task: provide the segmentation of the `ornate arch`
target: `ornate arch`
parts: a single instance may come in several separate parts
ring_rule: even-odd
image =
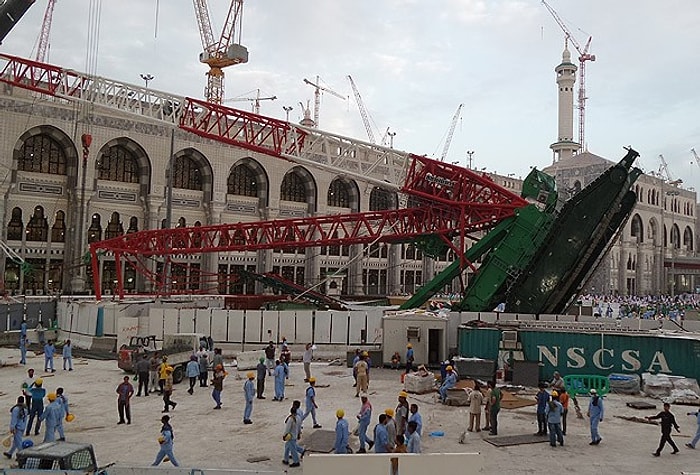
[[[353,212],[359,212],[360,208],[360,194],[358,185],[355,181],[344,177],[336,177],[331,183],[328,190],[327,203],[329,206],[333,206],[349,208]]]
[[[654,246],[658,246],[662,244],[660,241],[659,225],[656,219],[652,217],[649,221],[647,228],[647,238],[652,240]]]
[[[631,222],[631,236],[635,238],[638,243],[642,243],[644,240],[644,236],[643,223],[641,218],[638,213],[633,215]]]
[[[213,194],[213,172],[211,164],[207,158],[199,151],[191,147],[176,152],[172,158],[173,172],[173,184],[177,189],[179,184],[187,184],[182,182],[182,180],[188,180],[191,184],[198,183],[197,190],[203,192],[203,199],[205,203],[211,201]],[[199,178],[195,177],[192,173],[199,173]],[[179,170],[179,165],[187,169]],[[166,181],[168,171],[166,166]],[[189,173],[187,176],[183,172]]]
[[[307,203],[309,213],[314,213],[317,209],[317,186],[314,177],[308,170],[301,166],[296,166],[287,172],[280,186],[280,196],[282,200],[294,201]]]
[[[237,175],[237,170],[245,170],[248,177],[252,177],[254,181],[255,192],[254,196],[258,197],[259,207],[264,208],[268,206],[269,202],[269,178],[263,166],[255,160],[249,157],[246,157],[239,160],[231,167],[227,181],[227,193],[237,195],[252,196],[244,193],[232,193],[232,191],[245,191],[240,189],[240,181],[243,177]]]
[[[41,125],[33,127],[20,136],[13,150],[13,170],[18,170],[18,166],[22,158],[24,145],[30,138],[44,136],[48,138],[56,144],[62,152],[65,159],[65,175],[67,178],[67,187],[75,187],[77,183],[78,167],[79,162],[77,149],[70,137],[59,128],[49,125]]]
[[[100,179],[111,179],[109,178],[100,178],[116,172],[118,173],[120,167],[125,165],[116,163],[118,159],[116,155],[125,152],[135,160],[137,168],[135,172],[134,180],[129,182],[140,184],[140,194],[144,196],[150,192],[152,167],[150,159],[144,149],[137,143],[133,140],[127,137],[120,137],[108,141],[100,150],[96,164],[97,171],[96,176]],[[128,181],[126,180],[116,180],[119,181]]]
[[[393,209],[398,209],[398,197],[396,193],[376,186],[372,189],[370,196],[369,209],[371,211],[377,211]]]
[[[683,247],[687,250],[692,251],[694,248],[694,238],[692,230],[689,226],[686,226],[683,233]]]

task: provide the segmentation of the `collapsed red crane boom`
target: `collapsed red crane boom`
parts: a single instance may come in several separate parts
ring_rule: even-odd
[[[100,298],[100,279],[98,273],[98,252],[112,252],[116,258],[119,294],[124,295],[120,269],[122,257],[145,276],[153,273],[143,261],[144,257],[279,248],[359,244],[377,241],[409,241],[421,236],[437,235],[460,256],[464,253],[468,233],[489,228],[513,214],[514,210],[528,204],[523,198],[493,182],[489,177],[458,166],[326,132],[200,100],[172,95],[17,57],[0,54],[0,62],[6,63],[0,74],[0,82],[69,100],[88,101],[98,106],[137,115],[143,119],[167,124],[207,138],[349,177],[409,195],[407,208],[340,215],[186,228],[141,231],[90,245],[96,296]]]

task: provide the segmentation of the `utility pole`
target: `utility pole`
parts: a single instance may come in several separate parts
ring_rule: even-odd
[[[144,80],[145,84],[145,87],[148,88],[149,82],[154,79],[154,75],[153,77],[151,74],[145,73],[147,74],[140,74],[141,79]]]
[[[473,165],[472,158],[475,152],[471,150],[469,150],[465,152],[468,156],[468,167],[469,169],[473,169]]]
[[[283,106],[283,110],[285,111],[286,115],[286,122],[289,122],[289,114],[293,109],[293,107],[291,106]]]

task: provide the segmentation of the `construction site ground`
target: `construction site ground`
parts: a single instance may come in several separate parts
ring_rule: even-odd
[[[432,394],[410,395],[409,402],[418,404],[423,418],[423,452],[435,453],[480,452],[484,458],[484,473],[505,474],[540,473],[557,470],[580,474],[661,474],[700,473],[700,451],[685,448],[697,429],[696,418],[686,414],[697,409],[691,406],[672,406],[682,432],[673,436],[681,452],[673,456],[668,445],[659,458],[651,456],[660,439],[660,428],[655,425],[628,421],[615,416],[651,416],[662,409],[660,400],[627,395],[608,395],[605,399],[605,417],[600,426],[602,444],[590,447],[589,425],[585,415],[588,398],[579,398],[585,419],[578,419],[571,407],[564,447],[552,448],[547,442],[497,447],[485,441],[489,436],[487,431],[467,433],[463,444],[458,443],[467,426],[467,408],[438,404]],[[175,436],[174,451],[182,467],[197,468],[226,468],[253,471],[283,472],[287,467],[282,464],[284,419],[294,399],[303,400],[305,386],[302,363],[293,363],[284,402],[272,401],[274,383],[270,377],[266,382],[265,400],[255,400],[251,426],[243,424],[243,377],[235,368],[227,368],[229,373],[224,385],[222,410],[213,410],[210,388],[195,387],[194,395],[188,395],[186,381],[176,385],[172,399],[179,404],[171,413]],[[163,403],[157,394],[132,399],[132,425],[118,425],[115,389],[125,375],[114,361],[75,359],[73,372],[61,370],[61,358],[56,359],[56,373],[44,374],[42,356],[30,357],[26,367],[18,365],[18,350],[0,349],[0,358],[5,364],[0,370],[0,425],[9,426],[9,411],[18,395],[28,367],[34,367],[49,392],[64,386],[76,418],[73,423],[64,423],[67,440],[92,443],[101,466],[108,464],[127,467],[143,467],[151,464],[158,450],[157,440]],[[318,419],[324,430],[334,430],[336,409],[344,408],[352,430],[356,425],[355,417],[360,407],[360,399],[355,397],[351,370],[343,366],[329,366],[327,362],[314,361],[311,372],[317,379]],[[373,421],[384,408],[395,408],[397,394],[402,388],[399,371],[375,368],[371,370],[370,400],[374,408]],[[534,405],[500,411],[498,437],[532,434],[537,431]],[[656,404],[657,410],[638,410],[627,407],[625,403],[641,400]],[[307,437],[315,430],[309,417],[303,425]],[[355,452],[359,446],[358,438],[351,435],[351,444]],[[12,462],[2,457],[0,468],[10,467]],[[36,443],[43,439],[43,427],[41,436],[32,436]],[[525,398],[532,398],[535,390],[530,390]],[[287,471],[301,473],[301,469],[292,468]],[[439,431],[444,436],[430,436]],[[357,454],[360,465],[363,455]]]

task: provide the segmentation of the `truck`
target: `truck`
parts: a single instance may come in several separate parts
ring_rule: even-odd
[[[85,473],[100,473],[98,467],[92,444],[79,443],[62,441],[55,441],[53,442],[48,442],[26,448],[18,452],[17,457],[17,461],[20,469],[25,470],[45,470],[66,473],[63,471],[81,471]]]
[[[193,354],[199,351],[201,341],[205,335],[198,333],[175,333],[173,334],[164,334],[162,348],[157,348],[155,335],[131,337],[129,344],[121,346],[118,353],[118,367],[126,372],[133,373],[135,364],[142,356],[149,357],[155,352],[162,356],[167,356],[168,362],[173,368],[173,383],[179,383],[184,379],[186,366]]]

